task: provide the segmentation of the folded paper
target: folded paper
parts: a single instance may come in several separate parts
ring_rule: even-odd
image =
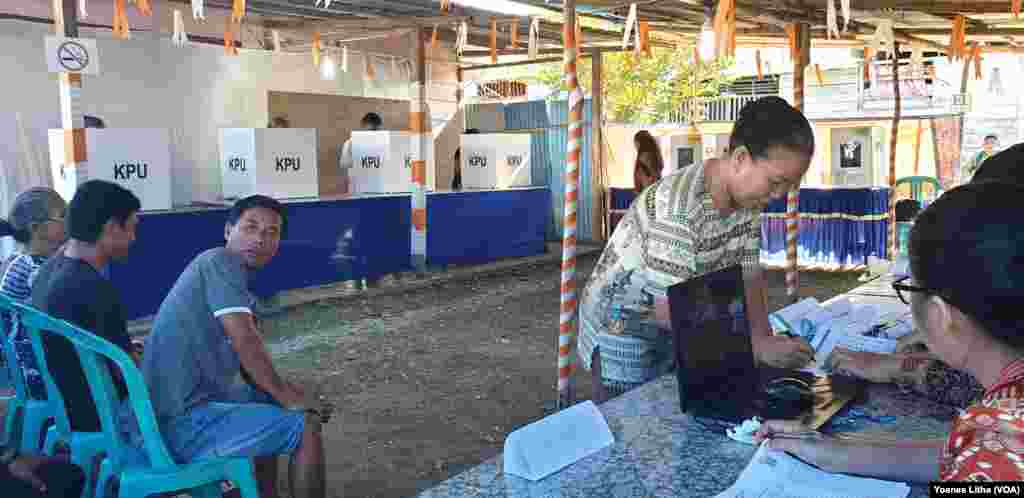
[[[603,415],[593,402],[586,401],[521,428],[509,434],[504,445],[504,472],[533,481],[540,480],[613,444],[614,437]]]

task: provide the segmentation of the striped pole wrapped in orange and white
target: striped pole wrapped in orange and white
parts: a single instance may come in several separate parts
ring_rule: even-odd
[[[899,43],[895,42],[893,46],[893,65],[894,110],[891,128],[889,158],[889,185],[890,189],[889,208],[888,259],[894,261],[896,257],[898,248],[897,233],[897,225],[895,217],[896,188],[896,156],[901,115],[901,99],[900,84],[898,68]],[[969,65],[969,61],[965,61],[965,67]]]
[[[410,172],[412,181],[411,216],[411,261],[414,269],[423,270],[426,266],[426,250],[427,216],[426,195],[427,159],[430,155],[430,149],[433,145],[429,115],[426,97],[426,68],[425,63],[426,53],[424,33],[417,31],[416,79],[412,84],[409,130],[411,143],[411,153]]]
[[[564,409],[574,402],[573,374],[575,362],[574,347],[576,336],[577,291],[576,286],[576,255],[578,182],[583,139],[583,95],[577,77],[577,51],[575,23],[575,0],[565,0],[564,5],[564,20],[563,29],[565,78],[569,91],[569,116],[564,198],[563,242],[558,367],[558,409]]]
[[[61,174],[67,180],[64,184],[68,189],[58,189],[65,200],[70,201],[76,187],[88,180],[86,137],[84,119],[81,107],[82,74],[65,72],[59,74],[59,85],[64,149]]]
[[[798,255],[799,215],[799,184],[787,193],[786,212],[786,287],[787,297],[794,302],[798,301],[799,281]],[[794,81],[794,107],[802,113],[804,109],[805,73],[809,60],[809,34],[807,25],[795,24],[793,30],[795,40]]]

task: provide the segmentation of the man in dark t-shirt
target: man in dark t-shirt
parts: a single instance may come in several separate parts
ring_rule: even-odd
[[[135,231],[141,206],[139,199],[129,191],[113,183],[95,180],[80,185],[67,209],[66,228],[70,238],[65,247],[53,256],[40,268],[33,287],[32,302],[35,307],[56,318],[64,320],[111,342],[131,354],[132,349],[127,327],[125,311],[117,290],[101,273],[111,261],[126,256],[135,239]],[[56,335],[44,335],[44,346],[48,366],[63,397],[73,431],[96,432],[101,429],[96,408],[77,354],[69,341]],[[121,399],[126,391],[120,375],[114,377]]]

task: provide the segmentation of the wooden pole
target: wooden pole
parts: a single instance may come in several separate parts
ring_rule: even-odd
[[[913,175],[917,177],[919,171],[921,144],[923,132],[923,120],[918,119],[918,125],[915,137],[913,171]],[[935,177],[939,177],[937,173]]]
[[[795,302],[799,299],[798,241],[799,229],[799,185],[795,185],[787,194],[786,215],[786,282],[787,296],[790,301]],[[796,25],[797,57],[794,63],[794,106],[798,111],[804,112],[805,73],[810,59],[810,25],[800,23]]]
[[[416,76],[410,98],[409,131],[413,141],[410,173],[412,181],[411,218],[411,260],[413,268],[423,271],[426,267],[427,210],[425,193],[426,187],[426,160],[433,145],[429,112],[426,97],[426,46],[425,33],[417,30],[416,37],[415,72]]]
[[[87,151],[84,118],[81,109],[82,76],[77,73],[64,72],[59,74],[59,95],[64,143],[63,171],[82,181],[88,177]],[[77,4],[76,0],[52,0],[51,7],[55,25],[55,35],[73,38],[78,37],[79,29]]]
[[[606,187],[606,174],[603,156],[603,78],[602,74],[603,60],[601,52],[592,50],[591,113],[591,184],[592,210],[592,235],[595,240],[604,240],[608,236],[605,225],[606,215],[605,205]]]
[[[964,177],[963,171],[964,167],[961,160],[965,133],[964,128],[965,124],[966,108],[960,113],[959,120],[959,133],[960,141],[958,151],[956,174],[955,184],[961,183]],[[971,58],[966,56],[963,61],[962,78],[961,77],[960,93],[965,100],[965,103],[969,102],[967,96],[968,84],[970,73],[969,73]]]
[[[575,42],[575,0],[564,0],[563,38],[565,59],[565,75],[569,90],[569,113],[567,155],[565,178],[563,244],[558,366],[558,410],[572,406],[575,397],[573,375],[575,361],[573,348],[576,337],[577,290],[576,275],[577,203],[583,125],[583,97],[577,78],[577,46]]]
[[[896,158],[901,112],[901,98],[899,78],[899,65],[898,61],[899,47],[899,42],[895,42],[893,48],[893,61],[892,68],[894,91],[894,111],[890,139],[889,162],[889,184],[890,188],[889,209],[889,259],[895,260],[896,256],[897,242],[896,238],[897,234],[895,214],[896,192]]]

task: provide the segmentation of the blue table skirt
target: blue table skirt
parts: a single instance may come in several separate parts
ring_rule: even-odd
[[[798,259],[802,268],[849,269],[862,265],[867,256],[887,257],[889,189],[885,188],[839,189],[824,189],[802,188],[799,195],[800,228],[798,238]],[[781,199],[771,203],[764,211],[762,217],[762,263],[769,266],[781,266],[785,264],[785,200]],[[632,189],[611,188],[611,210],[627,210],[636,195]]]
[[[250,287],[256,295],[263,297],[282,291],[411,270],[410,195],[401,195],[330,200],[288,201],[288,227],[277,256],[267,267],[253,275]],[[428,263],[434,265],[480,263],[506,258],[539,255],[545,252],[545,230],[551,199],[548,188],[428,194],[427,247]],[[125,302],[129,320],[154,314],[184,268],[199,252],[224,244],[224,230],[228,208],[206,209],[143,213],[137,234],[137,242],[128,258],[111,266],[111,278]]]

